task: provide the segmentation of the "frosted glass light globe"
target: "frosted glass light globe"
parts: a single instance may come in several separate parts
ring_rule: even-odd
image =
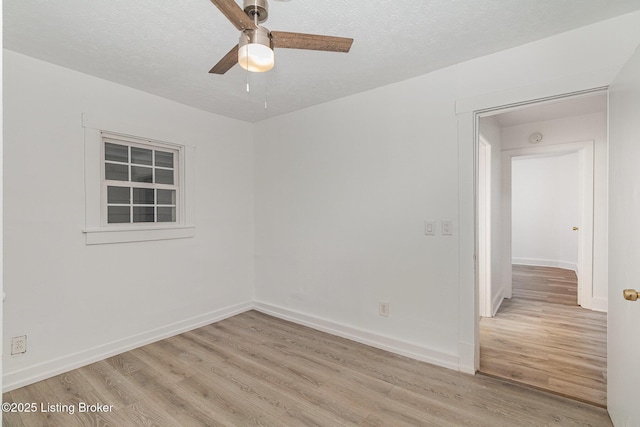
[[[274,52],[270,47],[257,43],[249,43],[240,47],[238,51],[238,64],[244,69],[253,72],[265,72],[271,70],[274,65]]]

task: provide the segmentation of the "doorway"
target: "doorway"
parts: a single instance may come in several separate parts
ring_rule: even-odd
[[[478,266],[477,275],[480,320],[480,371],[600,405],[606,405],[606,313],[584,309],[606,310],[606,254],[594,247],[594,239],[606,244],[606,93],[593,93],[588,95],[529,105],[509,111],[499,111],[480,117],[477,149],[476,204]],[[572,232],[579,242],[575,259],[536,255],[526,256],[520,241],[515,244],[512,229],[512,184],[513,163],[526,159],[542,159],[530,172],[540,165],[577,158],[579,165],[579,216],[562,230]],[[553,306],[565,297],[550,294],[550,303],[522,296],[541,295],[550,290],[556,291],[560,282],[565,289],[575,288],[577,302],[586,308]],[[500,154],[491,156],[500,164],[491,166],[491,184],[486,184],[486,145]],[[533,283],[527,292],[513,288],[522,285],[522,277]],[[543,226],[552,227],[553,210],[543,213],[551,216],[541,220]],[[532,270],[524,273],[518,266],[514,272],[513,264],[529,264]],[[583,366],[562,365],[565,360],[579,360]],[[578,349],[577,342],[589,342],[588,349]],[[593,275],[599,277],[599,286],[593,286]],[[538,236],[529,233],[528,244]],[[551,365],[538,362],[552,360]],[[484,231],[485,224],[494,225]],[[584,331],[577,326],[589,326]],[[560,347],[560,354],[552,354]],[[571,286],[571,275],[576,278]],[[535,287],[545,283],[550,286]],[[564,376],[568,372],[576,375]]]
[[[503,191],[502,208],[502,250],[505,255],[503,267],[505,271],[504,296],[510,298],[512,294],[512,264],[566,268],[575,271],[577,275],[577,304],[590,310],[593,306],[593,283],[594,191],[594,140],[522,148],[502,151],[502,187]],[[514,165],[519,165],[518,174],[520,185],[516,192],[514,186],[515,175]],[[514,218],[518,218],[519,223],[514,223]],[[535,165],[524,166],[530,162]],[[529,229],[523,230],[523,225]]]

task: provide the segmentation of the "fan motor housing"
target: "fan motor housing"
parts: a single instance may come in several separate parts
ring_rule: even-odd
[[[244,30],[241,35],[239,41],[239,47],[252,43],[267,46],[273,49],[273,46],[269,31],[268,29],[262,26],[258,26],[257,30],[248,29]]]
[[[244,8],[244,12],[253,20],[257,17],[257,22],[262,23],[266,21],[268,17],[268,0],[244,0],[243,4]]]

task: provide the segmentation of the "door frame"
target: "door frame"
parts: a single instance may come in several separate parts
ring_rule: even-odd
[[[593,238],[594,216],[594,140],[583,141],[543,146],[531,147],[502,151],[502,246],[503,256],[502,269],[505,282],[503,286],[504,298],[512,298],[512,209],[511,199],[512,189],[512,160],[517,157],[529,156],[534,157],[546,155],[557,155],[568,154],[577,152],[579,156],[579,203],[580,211],[579,215],[578,268],[578,305],[588,309],[592,309],[593,289]]]
[[[479,135],[478,142],[478,175],[477,200],[478,234],[478,281],[479,315],[482,317],[493,317],[492,290],[492,270],[491,237],[492,233],[491,228],[491,211],[492,207],[491,188],[492,178],[491,167],[492,146]]]
[[[480,365],[480,359],[478,279],[478,261],[477,252],[478,246],[477,225],[477,169],[479,126],[479,117],[541,102],[551,102],[569,97],[590,96],[597,93],[607,93],[611,77],[609,73],[602,72],[587,76],[575,76],[555,82],[545,82],[524,88],[516,88],[475,97],[456,100],[456,111],[458,127],[458,172],[459,232],[460,237],[458,257],[459,267],[458,320],[460,327],[458,341],[458,367],[459,371],[475,375]]]

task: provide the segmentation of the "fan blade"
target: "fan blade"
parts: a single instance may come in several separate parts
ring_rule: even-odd
[[[220,74],[224,74],[238,62],[238,50],[240,46],[236,45],[209,71],[209,73]]]
[[[244,12],[234,0],[210,0],[227,18],[238,30],[242,31],[246,29],[256,29],[256,26],[252,19]]]
[[[319,35],[277,31],[271,31],[272,42],[274,48],[281,48],[304,49],[324,51],[349,52],[354,39],[347,38]]]

